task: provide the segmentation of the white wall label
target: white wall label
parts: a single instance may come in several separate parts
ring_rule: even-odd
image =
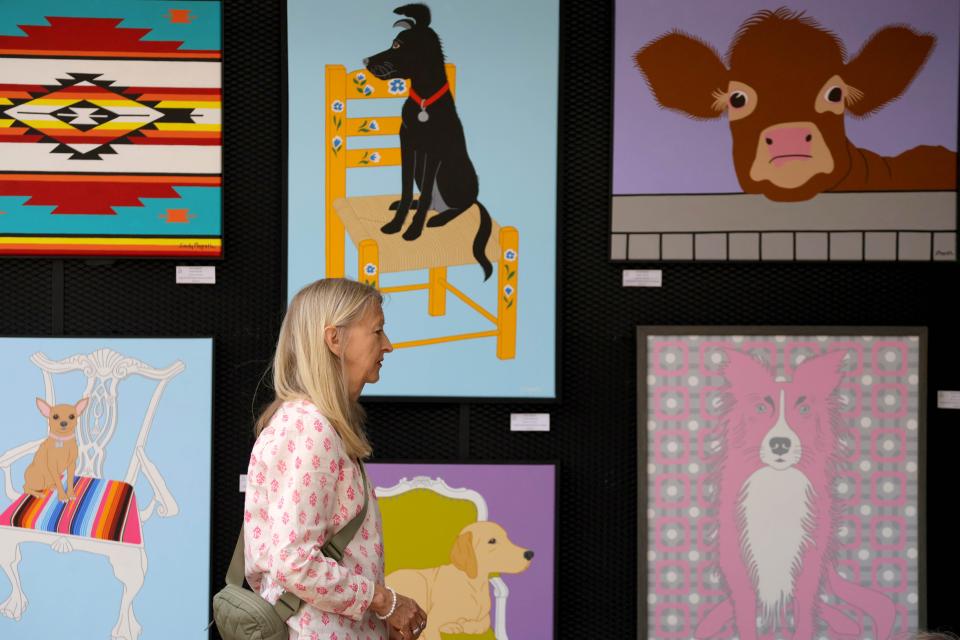
[[[215,266],[176,266],[176,284],[216,284]]]
[[[659,288],[663,286],[663,274],[662,270],[640,270],[624,269],[622,277],[622,286],[627,287],[654,287]]]
[[[939,409],[960,409],[960,391],[938,391],[937,404]]]
[[[511,431],[550,431],[550,413],[511,413]]]

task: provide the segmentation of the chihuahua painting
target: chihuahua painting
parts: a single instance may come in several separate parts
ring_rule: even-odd
[[[40,412],[47,420],[48,434],[37,450],[32,461],[25,471],[23,492],[40,499],[47,491],[55,488],[59,502],[65,502],[75,498],[74,487],[74,477],[78,453],[75,433],[79,418],[87,406],[89,398],[84,397],[74,405],[68,404],[51,405],[40,398],[36,398],[36,404]],[[61,480],[66,474],[66,491]]]

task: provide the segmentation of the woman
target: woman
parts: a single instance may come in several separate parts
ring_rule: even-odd
[[[414,640],[426,625],[426,615],[414,601],[385,587],[381,519],[371,485],[365,497],[360,463],[372,453],[363,428],[364,412],[357,401],[365,384],[378,382],[383,356],[394,349],[383,330],[382,297],[376,289],[350,280],[326,278],[306,286],[293,298],[282,325],[273,364],[275,399],[256,423],[258,436],[250,458],[244,516],[245,572],[248,583],[272,604],[287,590],[304,602],[288,622],[291,640],[399,639]],[[321,546],[362,511],[365,498],[369,505],[360,529],[346,548],[341,563],[322,555]]]

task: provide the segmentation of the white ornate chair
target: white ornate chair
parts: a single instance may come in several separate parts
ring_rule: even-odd
[[[52,405],[56,404],[53,375],[80,371],[87,379],[82,397],[89,397],[88,408],[79,416],[76,431],[78,454],[75,485],[78,497],[64,504],[58,502],[55,490],[40,498],[20,493],[12,469],[16,460],[33,455],[45,438],[29,442],[0,454],[0,467],[6,496],[12,501],[0,514],[0,566],[11,582],[11,596],[0,605],[0,615],[17,620],[21,619],[28,602],[22,590],[19,572],[20,545],[26,541],[50,545],[57,552],[83,551],[106,556],[110,561],[114,574],[123,586],[118,620],[112,632],[113,639],[136,640],[140,634],[140,626],[134,615],[132,602],[143,584],[147,568],[147,556],[140,527],[155,513],[162,517],[173,517],[180,511],[160,472],[147,456],[146,444],[156,410],[166,385],[186,367],[180,360],[161,370],[108,349],[100,349],[92,353],[75,355],[59,361],[51,360],[42,353],[35,353],[30,360],[41,369],[45,400]],[[126,474],[121,482],[104,478],[104,464],[108,446],[118,427],[118,389],[120,382],[132,376],[140,376],[157,382],[142,420]],[[145,508],[138,510],[133,488],[141,472],[152,487],[152,495]],[[124,505],[113,510],[113,520],[106,521],[107,503]],[[130,406],[124,406],[125,416],[132,413]]]
[[[387,564],[386,573],[403,568],[424,568],[449,563],[449,551],[461,529],[472,522],[489,519],[486,501],[477,491],[465,488],[450,488],[443,479],[418,476],[411,479],[401,478],[393,487],[375,487],[382,515]],[[489,580],[493,593],[493,634],[497,640],[508,640],[506,629],[506,611],[509,589],[501,578],[494,576]],[[414,511],[419,522],[431,521],[431,527],[411,527],[410,522],[404,523],[395,520],[402,515],[401,496],[413,496],[419,492],[419,501]],[[390,534],[389,530],[395,526],[408,531],[417,530],[416,536],[409,544],[402,544],[405,536]],[[469,503],[474,509],[451,507],[451,501]],[[436,499],[425,492],[436,494]],[[401,546],[397,547],[397,541],[401,541]]]

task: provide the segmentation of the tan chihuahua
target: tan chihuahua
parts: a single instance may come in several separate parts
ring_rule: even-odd
[[[24,492],[41,499],[45,492],[55,487],[59,501],[64,502],[75,498],[74,487],[74,476],[78,453],[75,432],[79,417],[86,407],[89,399],[84,397],[74,405],[66,404],[50,405],[40,398],[36,398],[36,403],[40,412],[48,421],[48,436],[40,445],[24,474]],[[65,472],[67,479],[67,488],[65,492],[60,478]]]

